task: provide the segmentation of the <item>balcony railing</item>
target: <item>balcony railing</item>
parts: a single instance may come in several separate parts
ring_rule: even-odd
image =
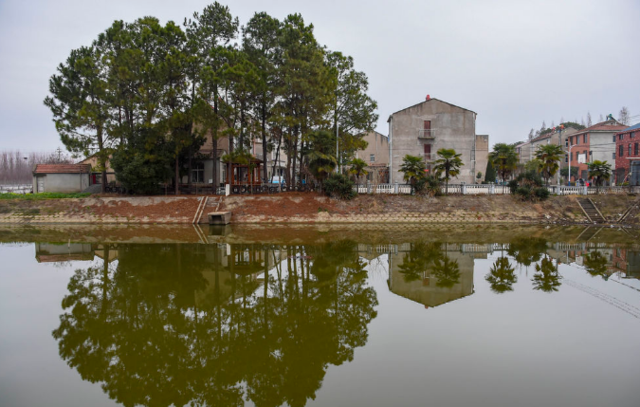
[[[424,161],[431,161],[436,160],[436,154],[434,153],[424,153],[423,155]]]
[[[436,133],[436,129],[420,129],[418,134],[418,138],[421,139],[435,139]]]

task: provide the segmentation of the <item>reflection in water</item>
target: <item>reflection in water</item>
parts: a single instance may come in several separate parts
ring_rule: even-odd
[[[553,264],[553,260],[549,256],[545,256],[540,263],[535,265],[536,272],[534,275],[532,280],[534,289],[546,292],[552,292],[557,291],[561,285],[560,281],[562,278],[558,272],[558,266]]]
[[[517,278],[514,273],[515,269],[510,263],[508,257],[499,257],[492,266],[489,273],[485,278],[489,283],[492,290],[497,293],[502,293],[513,290],[513,284],[517,282]]]
[[[338,365],[353,359],[354,349],[365,344],[368,336],[367,325],[376,316],[377,294],[367,283],[367,273],[352,241],[340,241],[322,246],[222,245],[118,245],[118,261],[110,261],[112,247],[105,245],[102,266],[77,269],[68,285],[69,293],[63,300],[64,313],[53,335],[59,342],[59,354],[88,381],[99,382],[110,397],[124,405],[199,405],[242,406],[245,398],[260,406],[302,406],[315,397],[329,365]]]
[[[518,279],[515,272],[533,266],[534,275],[521,280],[531,284],[528,288],[550,293],[559,291],[563,278],[558,270],[559,263],[574,262],[583,266],[589,274],[607,279],[612,273],[624,271],[626,277],[637,275],[640,268],[639,252],[619,246],[585,243],[552,243],[540,238],[519,238],[508,244],[479,244],[418,241],[375,246],[344,240],[308,245],[241,244],[36,244],[38,262],[101,259],[77,270],[68,283],[68,293],[61,302],[65,311],[52,335],[58,340],[60,356],[87,381],[100,383],[109,397],[124,405],[182,405],[243,406],[248,400],[258,406],[303,406],[317,395],[329,366],[354,360],[354,350],[367,344],[369,323],[376,317],[377,293],[369,286],[367,262],[378,258],[388,273],[389,291],[431,309],[474,294],[474,261],[496,255],[483,278],[495,294],[513,291]],[[566,285],[591,293],[591,289],[566,278]]]
[[[422,304],[427,308],[437,306],[473,294],[473,260],[478,257],[476,253],[461,253],[459,245],[444,244],[439,242],[428,243],[418,242],[414,243],[399,245],[397,253],[395,249],[389,253],[389,288],[394,293]]]

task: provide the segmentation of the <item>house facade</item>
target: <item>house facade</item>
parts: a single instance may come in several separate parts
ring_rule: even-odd
[[[58,193],[67,193],[82,192],[91,185],[91,165],[87,164],[37,164],[33,172],[33,193],[40,193],[49,192]]]
[[[356,151],[354,157],[365,161],[368,165],[367,172],[368,170],[367,179],[368,181],[376,183],[384,183],[388,182],[389,146],[388,137],[375,131],[371,131],[365,135],[363,139],[368,143],[367,147],[365,149]]]
[[[632,186],[640,185],[640,123],[627,128],[613,136],[616,140],[615,153],[615,181],[617,185],[627,181]]]
[[[602,161],[606,161],[612,165],[612,169],[615,170],[615,154],[616,142],[614,139],[615,134],[623,130],[627,127],[614,120],[610,120],[601,122],[566,137],[567,153],[566,161],[573,167],[578,167],[578,174],[572,174],[572,181],[582,178],[584,180],[588,180],[588,168],[587,164],[597,160]],[[569,146],[572,148],[569,153]]]
[[[461,157],[463,165],[455,182],[474,183],[477,172],[485,170],[488,150],[488,136],[482,136],[481,140],[487,146],[485,150],[477,150],[477,137],[475,131],[476,112],[427,96],[427,100],[391,114],[388,120],[389,126],[389,170],[391,183],[403,183],[403,173],[399,172],[405,155],[422,156],[428,171],[432,171],[434,161],[437,159],[437,151],[442,148],[454,149]],[[485,163],[482,167],[478,165],[479,161]]]

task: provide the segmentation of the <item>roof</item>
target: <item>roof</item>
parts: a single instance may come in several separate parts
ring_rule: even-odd
[[[626,128],[619,133],[622,133],[633,130],[640,129],[640,123],[638,123],[636,124]]]
[[[623,125],[618,122],[614,120],[610,120],[598,123],[597,123],[578,132],[573,134],[572,136],[579,135],[586,133],[601,131],[602,132],[618,132],[625,129],[627,126]],[[617,124],[611,124],[613,123],[619,123]]]
[[[421,105],[421,104],[430,102],[435,100],[436,101],[447,104],[454,107],[471,112],[477,115],[477,113],[468,109],[462,107],[436,98],[431,98],[429,99],[421,102],[408,107],[402,109],[391,114],[390,115],[388,121],[390,120],[391,116],[394,116],[393,115],[412,108]]]
[[[34,170],[34,174],[75,174],[90,173],[91,169],[91,164],[37,164]]]

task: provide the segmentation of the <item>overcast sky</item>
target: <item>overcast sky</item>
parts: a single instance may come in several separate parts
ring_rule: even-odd
[[[540,128],[542,121],[559,123],[560,119],[580,121],[590,111],[594,122],[610,113],[617,117],[622,106],[628,106],[635,123],[640,121],[640,0],[521,1],[517,0],[422,1],[276,0],[223,1],[243,25],[255,12],[264,11],[280,19],[291,13],[301,13],[307,23],[313,23],[317,40],[329,48],[354,56],[356,69],[366,72],[370,82],[370,94],[379,104],[378,132],[388,134],[387,118],[391,113],[424,100],[428,95],[478,112],[476,130],[478,134],[489,134],[491,144],[525,139],[531,128]],[[51,120],[51,113],[41,102],[48,93],[48,79],[73,49],[90,43],[116,19],[128,21],[147,15],[180,23],[195,11],[201,11],[210,0],[0,0],[0,149],[20,149],[24,151],[50,151],[62,145]]]

